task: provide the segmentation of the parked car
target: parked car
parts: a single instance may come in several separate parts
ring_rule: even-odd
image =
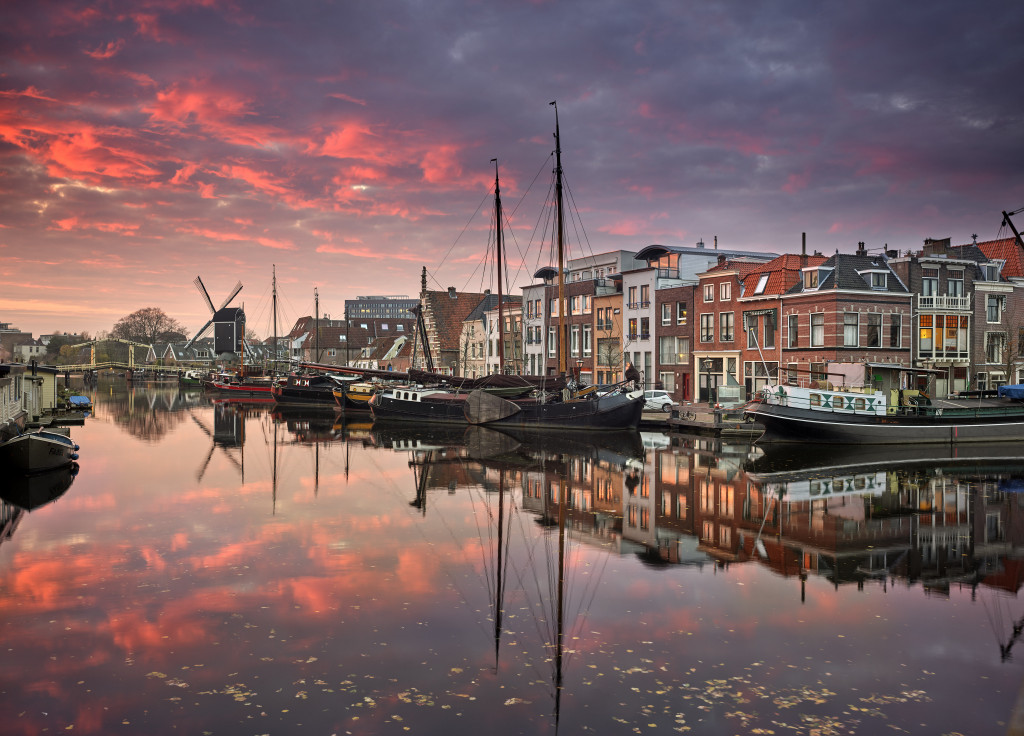
[[[645,390],[645,409],[649,411],[662,411],[669,412],[675,402],[667,391],[657,389]]]

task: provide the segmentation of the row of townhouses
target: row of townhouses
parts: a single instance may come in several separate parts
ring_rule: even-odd
[[[902,253],[885,248],[869,251],[862,242],[853,254],[808,253],[805,241],[799,255],[720,250],[716,248],[651,245],[637,252],[617,251],[569,261],[565,285],[567,313],[562,321],[570,364],[586,383],[607,384],[621,380],[626,366],[632,362],[649,386],[661,386],[681,402],[749,396],[780,375],[789,380],[828,380],[828,363],[852,361],[902,364],[930,370],[937,393],[989,388],[1024,380],[1024,272],[1021,246],[1013,238],[954,246],[946,240],[926,240],[920,250]],[[545,267],[535,274],[535,283],[524,288],[520,312],[505,316],[515,338],[511,344],[514,369],[533,374],[555,373],[558,323],[557,270]]]

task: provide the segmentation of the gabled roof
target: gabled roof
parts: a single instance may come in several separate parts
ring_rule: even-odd
[[[427,291],[422,294],[421,301],[430,314],[440,350],[458,351],[463,322],[487,295],[482,293],[457,292],[452,291]]]
[[[1006,278],[1024,278],[1024,254],[1021,247],[1016,243],[1016,239],[1011,237],[1002,239],[977,243],[977,247],[984,255],[987,260],[1001,260],[1006,262],[1000,274]]]
[[[709,274],[713,276],[716,272],[729,271],[735,271],[742,282],[747,274],[764,265],[764,261],[752,261],[745,258],[738,258],[736,259],[727,259],[706,270],[701,275]]]
[[[891,269],[883,256],[844,254],[837,253],[818,265],[828,272],[816,290],[806,290],[811,293],[837,289],[872,292],[899,293],[904,294],[909,293],[907,288]],[[885,289],[874,289],[861,273],[869,271],[885,271],[887,276]],[[786,293],[799,293],[804,292],[802,280]]]
[[[744,286],[743,297],[780,295],[785,293],[801,280],[801,269],[807,266],[816,266],[824,262],[826,258],[820,255],[803,256],[794,254],[783,254],[768,262],[760,265],[747,273],[742,279]],[[768,275],[767,283],[760,293],[754,293],[759,282],[764,274]]]

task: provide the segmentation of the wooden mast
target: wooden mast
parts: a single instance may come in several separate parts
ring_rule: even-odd
[[[276,264],[272,264],[273,282],[272,296],[274,337],[274,354],[271,371],[271,375],[276,375],[279,368],[278,321],[277,312],[277,301],[276,278]]]
[[[498,288],[497,292],[498,306],[498,373],[503,375],[505,366],[504,341],[503,281],[504,260],[503,255],[503,218],[501,205],[497,158],[491,159],[495,164],[495,209],[496,231],[496,265],[498,273]]]
[[[560,140],[557,107],[557,101],[553,101],[549,104],[555,107],[556,123],[555,137],[556,173],[555,189],[556,201],[558,280],[558,332],[557,351],[558,373],[562,376],[567,375],[567,330],[568,326],[564,318],[565,314],[564,255],[563,193],[562,188],[562,168],[560,158]]]

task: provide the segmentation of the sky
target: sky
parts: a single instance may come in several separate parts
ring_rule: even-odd
[[[704,242],[733,250],[799,252],[802,232],[812,250],[913,249],[929,236],[961,243],[1007,236],[1000,211],[1024,208],[1024,97],[1024,4],[1004,1],[725,2],[570,0],[376,0],[132,0],[11,2],[0,3],[0,321],[37,334],[59,331],[101,333],[138,308],[157,306],[194,333],[210,315],[192,280],[199,274],[217,306],[239,280],[250,327],[263,337],[271,333],[271,281],[276,268],[282,322],[313,313],[315,289],[321,313],[341,318],[345,299],[368,294],[417,295],[424,266],[429,288],[494,289],[482,263],[488,244],[488,211],[497,157],[509,230],[513,293],[549,262],[536,234],[550,175],[556,100],[565,180],[580,222],[572,255]]]

